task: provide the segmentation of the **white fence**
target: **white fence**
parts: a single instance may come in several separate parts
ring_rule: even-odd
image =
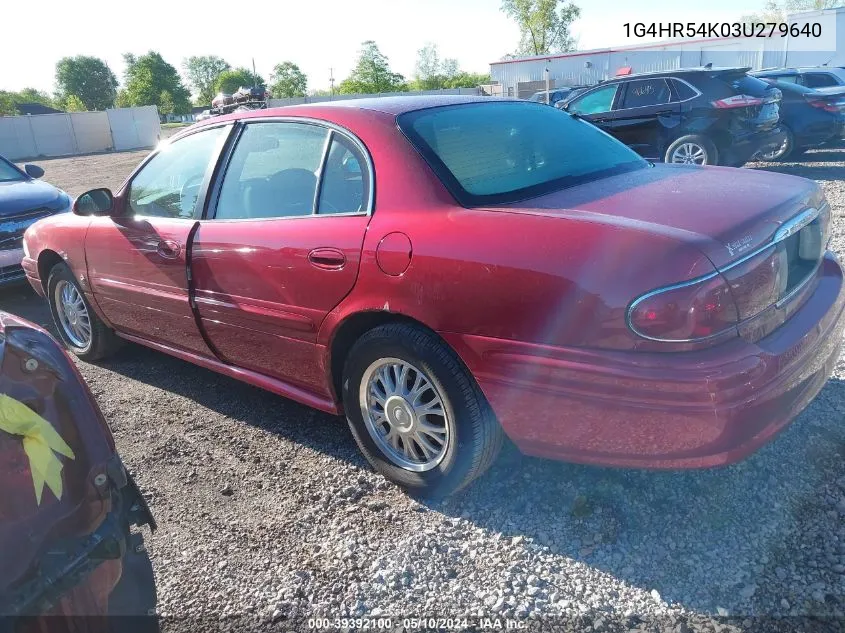
[[[105,151],[120,151],[153,147],[160,139],[160,127],[158,111],[154,105],[143,107],[115,109],[100,112],[86,112],[8,117],[0,117],[0,154],[11,160],[17,160],[41,157],[55,157]]]

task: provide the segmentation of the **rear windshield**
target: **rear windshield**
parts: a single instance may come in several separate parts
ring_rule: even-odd
[[[771,84],[759,78],[748,75],[744,73],[726,73],[718,78],[729,84],[737,94],[743,94],[751,96],[761,97],[765,96],[766,91],[772,88]]]
[[[528,102],[492,101],[432,108],[407,113],[398,117],[399,127],[424,157],[460,204],[470,206],[509,203],[632,170],[646,168],[649,164],[628,147],[586,122],[560,110]]]

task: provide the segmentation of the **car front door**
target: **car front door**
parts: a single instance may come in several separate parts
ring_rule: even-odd
[[[673,136],[677,136],[680,128],[681,105],[677,101],[673,102],[670,87],[667,79],[660,77],[651,79],[633,80],[625,83],[617,108],[613,113],[609,130],[614,136],[644,157],[651,159],[661,159]]]
[[[313,392],[325,392],[325,370],[321,368],[323,354],[316,344],[318,329],[324,318],[351,290],[357,277],[363,241],[371,210],[372,170],[364,145],[344,132],[319,124],[288,119],[248,123],[242,127],[222,177],[212,191],[207,219],[202,220],[192,244],[191,267],[196,306],[204,330],[216,354],[225,362],[281,380]]]
[[[115,328],[122,332],[207,356],[210,352],[199,331],[188,300],[186,257],[189,236],[199,216],[198,200],[227,135],[232,130],[230,125],[199,131],[162,147],[147,160],[118,194],[118,206],[126,210],[120,217],[97,217],[92,220],[85,239],[89,283],[99,307]]]
[[[618,93],[619,84],[615,83],[597,88],[582,94],[567,104],[566,111],[580,116],[608,132],[612,132],[612,109]]]

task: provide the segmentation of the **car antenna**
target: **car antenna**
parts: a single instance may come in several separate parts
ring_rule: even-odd
[[[712,69],[713,64],[712,63],[711,61],[704,66],[704,68],[709,70]]]

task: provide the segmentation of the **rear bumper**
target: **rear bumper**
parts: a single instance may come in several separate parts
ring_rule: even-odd
[[[720,148],[720,164],[727,165],[747,162],[753,158],[757,153],[780,145],[784,137],[783,127],[779,125],[770,130],[761,132],[753,132],[740,136],[734,136],[729,146]]]
[[[827,381],[839,356],[845,331],[845,285],[840,264],[829,253],[823,262],[815,291],[784,325],[754,344],[738,339],[707,350],[664,354],[558,348],[468,335],[444,334],[476,377],[506,433],[526,454],[599,465],[666,469],[711,467],[739,461],[770,440],[804,409]]]

